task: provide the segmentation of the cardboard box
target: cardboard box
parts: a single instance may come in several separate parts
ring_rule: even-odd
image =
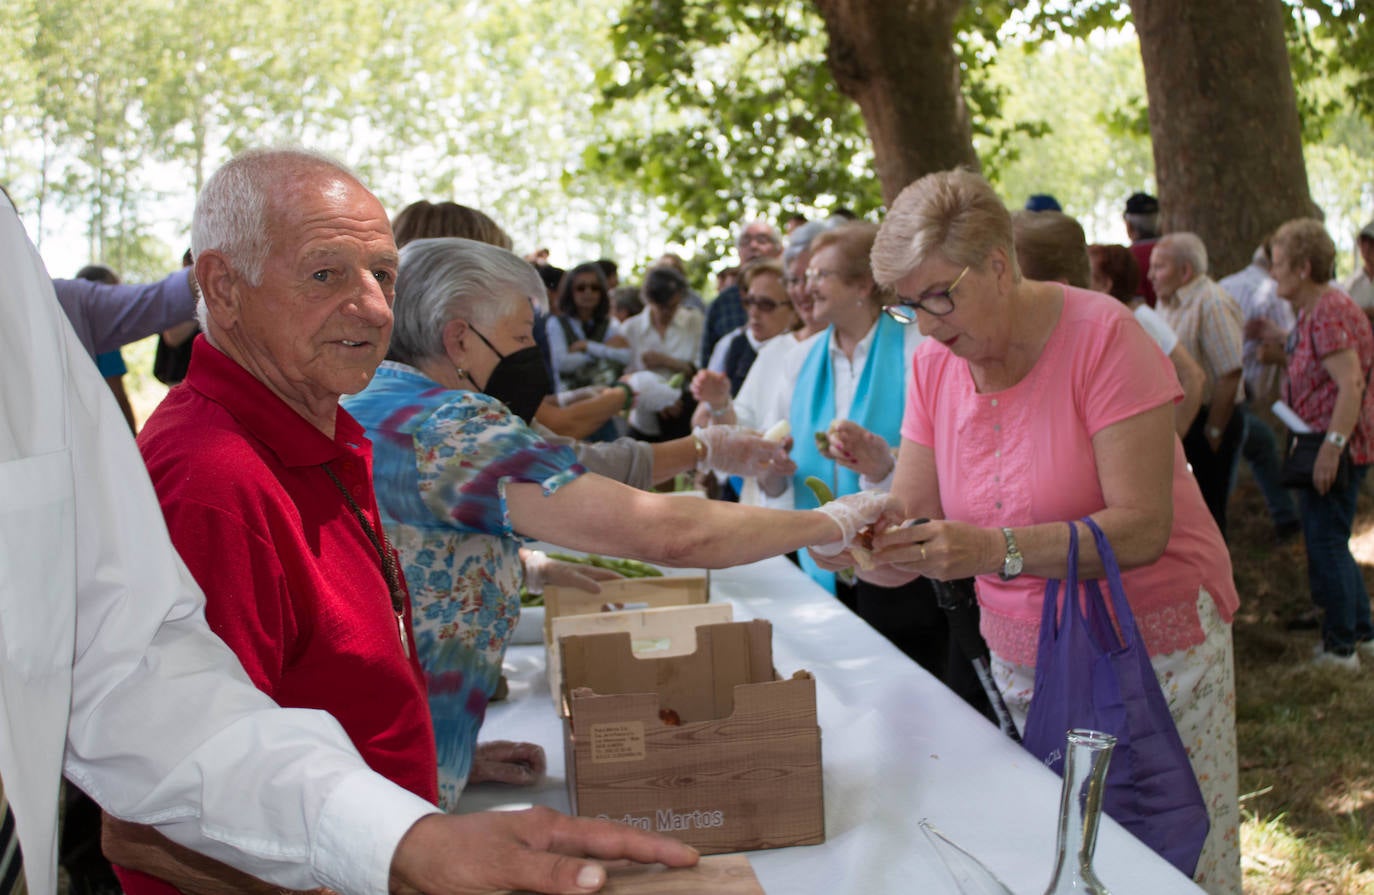
[[[697,650],[696,631],[697,626],[729,622],[733,620],[733,606],[728,603],[702,603],[692,605],[663,607],[658,609],[626,610],[557,617],[552,622],[552,633],[546,665],[551,695],[562,716],[567,716],[567,699],[562,683],[562,666],[560,640],[567,636],[612,633],[622,631],[630,634],[632,652],[638,658],[689,655]]]
[[[569,636],[560,640],[564,687],[568,693],[569,716],[565,720],[565,757],[570,800],[574,814],[607,818],[674,836],[707,853],[817,844],[825,841],[820,732],[817,722],[814,679],[803,671],[786,680],[778,679],[772,663],[770,623],[761,620],[708,625],[696,628],[697,648],[691,655],[636,659],[628,632]]]
[[[552,645],[552,623],[556,617],[614,611],[618,608],[630,610],[670,606],[704,604],[709,600],[709,585],[707,576],[693,576],[617,579],[601,582],[601,593],[595,594],[575,588],[550,585],[544,589],[545,615],[545,645]]]

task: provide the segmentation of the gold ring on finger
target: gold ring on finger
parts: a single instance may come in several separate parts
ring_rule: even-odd
[[[923,543],[920,546],[922,560],[924,561],[927,559],[926,550]]]

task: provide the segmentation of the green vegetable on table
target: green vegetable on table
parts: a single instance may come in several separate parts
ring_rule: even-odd
[[[671,376],[667,381],[667,385],[672,388],[679,389],[683,387],[686,381],[686,378],[684,373],[679,372]]]
[[[547,553],[549,558],[566,562],[588,565],[616,572],[626,578],[663,577],[663,572],[654,566],[635,560],[604,557],[596,554],[589,554],[582,556],[558,553]]]

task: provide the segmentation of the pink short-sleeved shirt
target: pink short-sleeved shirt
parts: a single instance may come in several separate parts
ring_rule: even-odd
[[[935,453],[941,504],[946,518],[988,527],[1016,527],[1077,519],[1105,507],[1091,440],[1097,432],[1130,417],[1177,400],[1182,393],[1171,364],[1122,303],[1101,294],[1066,286],[1062,315],[1034,367],[1018,384],[998,392],[978,394],[967,364],[934,339],[925,341],[916,354],[902,433],[905,439],[931,447]],[[1199,587],[1205,587],[1228,622],[1238,605],[1227,549],[1189,470],[1180,443],[1175,439],[1173,530],[1163,555],[1155,563],[1123,573],[1125,589],[1150,653],[1157,656],[1200,643],[1204,636],[1195,610]],[[998,657],[1024,666],[1035,663],[1045,579],[1026,574],[1006,583],[994,574],[977,579],[984,637]]]

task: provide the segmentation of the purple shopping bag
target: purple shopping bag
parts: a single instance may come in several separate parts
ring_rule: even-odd
[[[1104,807],[1109,815],[1179,870],[1192,877],[1210,825],[1204,800],[1125,596],[1119,568],[1105,535],[1091,519],[1083,518],[1096,540],[1111,598],[1110,611],[1097,580],[1084,581],[1079,599],[1077,529],[1070,523],[1070,547],[1061,603],[1061,581],[1052,579],[1046,584],[1034,686],[1023,739],[1023,746],[1062,776],[1066,730],[1086,727],[1112,734],[1118,740],[1107,777]]]

